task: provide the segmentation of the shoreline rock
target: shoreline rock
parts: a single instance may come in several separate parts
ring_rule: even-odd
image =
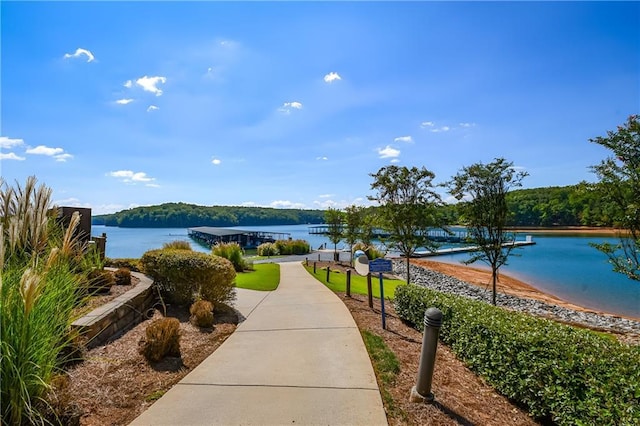
[[[505,308],[567,323],[621,333],[628,333],[640,335],[640,322],[629,319],[607,314],[600,314],[592,312],[582,312],[540,301],[534,299],[522,298],[498,292],[496,296],[497,305]],[[491,302],[491,291],[483,289],[450,276],[428,269],[414,265],[410,265],[411,281],[415,284],[446,293],[454,294],[489,303]],[[404,261],[393,261],[393,273],[402,277],[406,277],[406,266]]]

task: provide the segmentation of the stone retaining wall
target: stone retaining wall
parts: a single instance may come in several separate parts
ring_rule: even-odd
[[[146,318],[146,312],[156,301],[156,297],[152,287],[153,281],[148,277],[139,273],[130,273],[141,281],[132,289],[75,321],[72,325],[73,329],[78,331],[87,342],[87,348],[91,348],[104,343],[111,338],[131,328]]]

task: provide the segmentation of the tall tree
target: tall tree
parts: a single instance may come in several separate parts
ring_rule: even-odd
[[[360,238],[363,219],[364,208],[360,206],[352,205],[345,208],[344,215],[344,240],[350,247],[350,265],[353,265],[353,247]]]
[[[602,197],[612,208],[615,223],[624,230],[619,233],[619,244],[591,244],[605,254],[613,266],[613,270],[623,274],[633,280],[640,281],[640,115],[631,115],[625,124],[618,127],[617,131],[608,131],[606,137],[598,137],[589,140],[611,150],[614,154],[592,168],[600,179],[597,188]]]
[[[329,239],[334,245],[334,261],[339,261],[339,256],[337,252],[337,245],[343,238],[343,227],[344,217],[343,212],[337,209],[329,208],[325,211],[325,222],[328,227],[328,235]]]
[[[459,205],[469,235],[477,249],[465,263],[469,264],[480,260],[488,264],[492,271],[492,303],[496,305],[496,284],[500,267],[505,264],[514,247],[511,243],[514,235],[505,231],[509,214],[506,196],[511,187],[521,186],[521,180],[529,174],[525,172],[514,169],[513,164],[502,158],[498,158],[489,164],[477,163],[464,168],[447,184],[449,191],[457,200],[462,201]]]
[[[409,168],[392,165],[381,168],[376,174],[369,174],[374,180],[370,188],[377,191],[377,195],[368,197],[370,200],[377,201],[380,205],[377,211],[380,226],[389,233],[388,242],[389,246],[398,250],[406,259],[406,281],[410,282],[410,258],[415,252],[417,248],[424,247],[433,251],[437,245],[427,237],[430,228],[443,226],[437,220],[436,207],[442,204],[440,196],[435,192],[433,181],[435,174],[423,167],[419,168],[415,167]]]

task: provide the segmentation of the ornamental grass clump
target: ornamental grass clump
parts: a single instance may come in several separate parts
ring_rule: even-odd
[[[11,187],[0,179],[0,265],[2,272],[0,278],[0,386],[1,416],[3,424],[32,424],[52,421],[48,416],[46,396],[51,387],[50,383],[65,361],[61,354],[71,338],[70,326],[82,279],[78,269],[83,263],[84,250],[75,237],[75,231],[80,221],[79,213],[74,213],[66,230],[57,222],[50,207],[51,189],[43,185],[37,186],[36,177],[29,177],[24,186]]]
[[[115,284],[118,285],[126,286],[131,285],[131,271],[127,268],[120,268],[115,271],[113,275],[114,275]]]
[[[140,340],[139,347],[139,353],[144,356],[147,361],[155,363],[161,360],[167,356],[180,357],[180,323],[177,318],[165,317],[154,321],[146,328],[145,337]]]
[[[140,260],[146,274],[154,278],[154,284],[158,286],[165,301],[182,306],[187,306],[200,299],[207,300],[215,304],[220,303],[227,303],[235,299],[235,289],[233,284],[235,277],[235,269],[230,261],[221,257],[193,251],[169,249],[161,249],[146,251]]]
[[[280,254],[278,249],[276,245],[273,243],[261,243],[257,248],[257,252],[258,256],[275,256]]]
[[[284,255],[299,255],[306,254],[310,252],[310,246],[308,242],[304,240],[299,239],[297,240],[276,240],[275,244],[279,254]]]
[[[522,313],[510,311],[481,302],[413,285],[402,285],[395,289],[395,306],[397,315],[422,330],[425,309],[434,305],[444,313],[440,337],[469,368],[484,378],[500,393],[526,407],[532,416],[543,421],[563,425],[640,424],[640,346],[624,344],[591,331],[568,326]]]
[[[215,244],[212,248],[212,254],[218,256],[222,257],[230,261],[233,265],[236,272],[242,272],[248,268],[248,264],[243,257],[243,251],[241,247],[238,243],[234,242],[227,243],[219,243]]]
[[[192,250],[192,248],[189,242],[188,241],[180,240],[170,242],[166,243],[163,244],[163,249],[188,250]]]
[[[213,309],[213,305],[211,302],[204,300],[199,300],[194,303],[190,308],[190,315],[191,313],[190,322],[198,327],[209,328],[213,327],[214,320]]]

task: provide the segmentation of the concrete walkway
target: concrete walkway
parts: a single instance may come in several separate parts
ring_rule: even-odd
[[[239,289],[236,307],[247,318],[216,351],[134,421],[133,425],[387,425],[386,418],[372,366],[358,329],[350,313],[337,296],[310,276],[299,263],[281,263],[281,283],[275,292],[257,292]]]

